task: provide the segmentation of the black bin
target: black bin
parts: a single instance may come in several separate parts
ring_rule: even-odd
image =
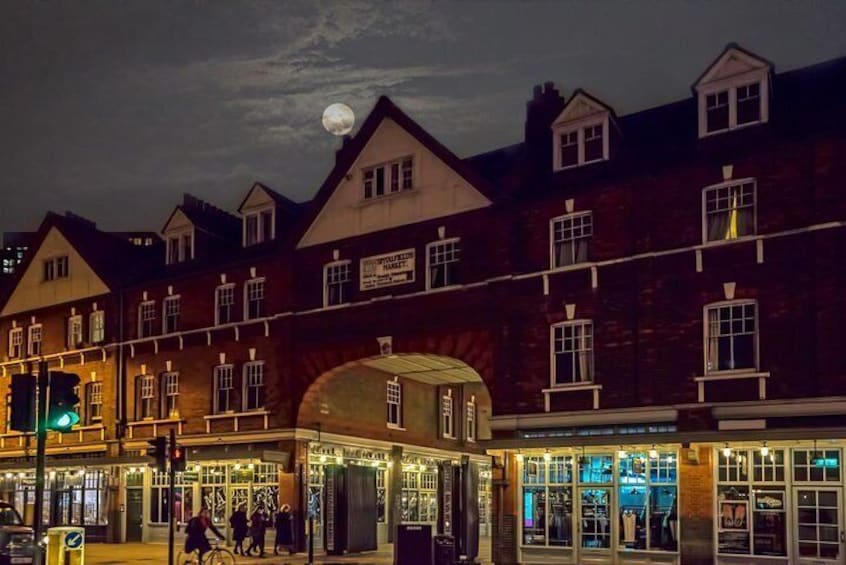
[[[397,527],[397,533],[394,545],[394,565],[432,565],[432,526],[428,524],[402,524]]]
[[[457,557],[456,554],[455,539],[452,535],[437,535],[434,539],[434,565],[455,565]]]

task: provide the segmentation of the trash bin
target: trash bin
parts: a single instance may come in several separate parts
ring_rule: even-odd
[[[84,528],[78,527],[54,527],[48,529],[47,556],[47,565],[84,565]]]
[[[394,565],[432,565],[432,526],[428,524],[402,524],[397,527],[397,533],[394,544]]]
[[[455,538],[450,535],[437,535],[434,539],[434,565],[454,565],[456,562],[456,557]]]

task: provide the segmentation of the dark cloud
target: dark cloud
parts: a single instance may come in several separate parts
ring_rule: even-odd
[[[728,41],[737,41],[774,61],[778,71],[846,54],[846,4],[839,2],[792,3],[752,2],[359,2],[230,2],[116,1],[84,2],[3,2],[0,11],[0,230],[31,229],[48,209],[72,209],[115,229],[158,229],[184,190],[233,209],[253,179],[260,179],[296,199],[309,199],[331,167],[337,141],[322,130],[319,116],[326,105],[340,100],[352,106],[361,121],[380,94],[388,94],[458,154],[467,155],[520,140],[525,102],[533,84],[552,79],[568,92],[579,86],[591,90],[623,114],[689,95],[690,83]]]

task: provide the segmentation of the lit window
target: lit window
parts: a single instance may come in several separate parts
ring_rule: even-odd
[[[68,318],[67,323],[67,349],[76,349],[83,343],[83,324],[81,315],[75,315]]]
[[[454,400],[451,394],[449,392],[441,397],[441,416],[442,434],[444,438],[453,439],[455,438],[454,415]]]
[[[706,188],[704,192],[704,224],[703,229],[705,242],[731,240],[750,235],[754,235],[756,231],[756,186],[754,181],[749,180],[741,182]]]
[[[265,278],[251,279],[245,285],[245,319],[250,320],[259,318],[265,316],[265,309],[264,305],[265,299]]]
[[[427,285],[430,289],[446,287],[458,283],[458,276],[460,253],[460,239],[452,239],[444,241],[434,242],[427,245]]]
[[[86,385],[87,424],[90,425],[94,423],[102,421],[102,382],[94,382]]]
[[[217,414],[233,411],[233,392],[234,388],[233,373],[233,365],[221,365],[214,368],[214,412]]]
[[[136,382],[137,394],[136,419],[150,419],[155,418],[155,377],[152,375],[143,375],[138,377]]]
[[[714,306],[706,308],[706,351],[707,355],[706,374],[721,371],[757,370],[757,343],[758,339],[756,319],[756,303],[746,301]]]
[[[69,263],[67,255],[48,259],[43,261],[43,281],[50,281],[69,277]]]
[[[325,283],[324,294],[324,306],[330,306],[344,304],[350,302],[351,292],[351,261],[342,261],[328,264],[324,267],[324,279]]]
[[[163,300],[163,333],[167,334],[179,331],[181,311],[181,300],[180,296],[169,296]]]
[[[264,361],[247,362],[244,366],[244,410],[259,410],[264,408],[265,402]]]
[[[590,256],[590,246],[592,238],[592,212],[582,212],[553,219],[551,223],[552,241],[552,269],[589,261]]]
[[[41,324],[36,324],[28,327],[28,354],[30,357],[42,355],[42,339],[43,333]]]
[[[215,291],[215,301],[216,305],[215,316],[215,321],[216,325],[227,324],[235,321],[235,284],[225,284],[217,287]]]
[[[388,427],[400,428],[402,425],[402,385],[396,381],[387,381],[387,423]]]
[[[413,174],[413,158],[407,158],[363,170],[363,193],[364,199],[371,199],[414,188]]]
[[[476,406],[475,397],[466,403],[466,438],[468,442],[476,442]]]
[[[153,336],[155,331],[156,309],[155,301],[145,301],[140,303],[138,309],[138,334],[140,338]]]
[[[593,338],[592,323],[588,321],[580,321],[578,322],[568,322],[552,326],[553,356],[552,373],[552,386],[593,382]]]
[[[169,418],[178,417],[179,375],[177,372],[168,372],[162,374],[161,380],[162,394],[162,416]]]
[[[9,358],[11,359],[20,358],[23,353],[23,328],[14,328],[9,331]]]
[[[105,315],[104,311],[100,310],[89,313],[89,324],[90,342],[93,344],[102,343],[105,339]]]

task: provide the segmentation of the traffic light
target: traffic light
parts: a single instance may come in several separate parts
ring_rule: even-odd
[[[148,444],[152,447],[148,447],[146,452],[147,456],[155,458],[155,468],[160,472],[166,472],[167,454],[167,438],[164,436],[159,436],[151,440],[148,440]]]
[[[50,372],[49,399],[47,415],[47,429],[62,432],[68,431],[81,420],[75,408],[81,400],[77,394],[77,388],[81,380],[79,376],[71,373],[57,372]]]
[[[16,374],[11,377],[10,388],[11,392],[7,407],[10,412],[9,419],[9,429],[21,432],[33,432],[36,428],[36,379],[33,375],[25,374]]]
[[[171,449],[171,454],[170,461],[173,468],[174,472],[184,472],[186,468],[186,451],[184,447],[178,445]]]

